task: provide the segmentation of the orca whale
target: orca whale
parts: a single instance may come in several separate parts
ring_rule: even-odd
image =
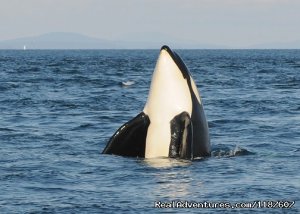
[[[205,157],[211,155],[211,149],[208,126],[201,98],[195,83],[181,58],[167,46],[162,46],[153,74],[147,101],[142,112],[132,119],[120,127],[110,139],[102,153],[105,154],[113,154],[122,156],[152,158],[165,157],[187,159],[192,160],[197,157]]]

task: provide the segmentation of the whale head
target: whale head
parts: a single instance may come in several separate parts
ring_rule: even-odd
[[[188,159],[201,156],[210,156],[210,147],[208,127],[202,104],[201,98],[195,83],[182,59],[167,46],[163,46],[160,51],[158,59],[154,70],[147,100],[143,110],[138,116],[123,125],[110,140],[103,153],[116,154],[128,156],[139,156],[147,158],[166,157],[172,157]]]
[[[147,102],[144,108],[143,112],[149,116],[151,122],[148,131],[146,142],[146,148],[145,157],[153,157],[168,156],[169,152],[169,146],[172,133],[171,134],[170,123],[175,116],[185,112],[191,117],[193,106],[193,97],[196,97],[197,102],[201,103],[201,100],[193,79],[192,79],[186,66],[178,55],[167,46],[162,46],[153,74]]]

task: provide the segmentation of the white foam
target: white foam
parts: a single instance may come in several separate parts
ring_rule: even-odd
[[[132,85],[136,83],[133,81],[124,81],[123,83],[122,81],[122,86],[123,86],[127,87]]]

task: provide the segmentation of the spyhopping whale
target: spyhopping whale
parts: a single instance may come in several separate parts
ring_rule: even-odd
[[[187,159],[192,160],[197,157],[201,157],[210,156],[211,149],[208,126],[204,110],[202,101],[195,83],[182,59],[167,46],[162,46],[153,74],[147,101],[141,113],[120,127],[110,139],[102,153],[133,157],[153,158],[164,157]]]

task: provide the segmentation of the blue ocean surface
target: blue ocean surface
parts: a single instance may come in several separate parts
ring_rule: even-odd
[[[0,50],[0,213],[186,213],[300,213],[300,50],[177,50],[189,69],[200,91],[209,125],[212,148],[212,157],[194,161],[170,159],[153,159],[131,158],[101,154],[108,140],[121,125],[141,112],[147,99],[152,74],[160,49],[152,50]],[[245,207],[255,203],[255,208],[234,208],[237,202],[239,206]],[[205,202],[214,208],[200,208]],[[230,208],[222,208],[222,203],[230,204]]]

